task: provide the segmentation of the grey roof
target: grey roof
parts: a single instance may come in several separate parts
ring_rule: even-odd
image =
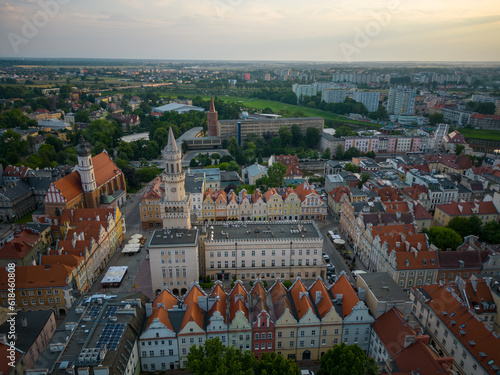
[[[197,229],[166,229],[162,230],[158,230],[154,231],[148,246],[150,247],[176,245],[196,245],[198,237],[198,233]]]
[[[46,229],[51,227],[51,225],[49,224],[45,224],[36,222],[33,222],[24,224],[25,229],[29,229],[38,233],[41,233],[45,231]]]
[[[267,174],[267,168],[256,163],[252,165],[251,165],[246,168],[246,170],[249,176],[256,176],[260,174],[260,173],[264,173]]]
[[[229,239],[234,240],[246,239],[244,240],[256,240],[271,239],[282,240],[284,239],[323,238],[318,228],[314,222],[301,223],[302,229],[299,233],[298,228],[299,222],[293,221],[288,222],[251,222],[228,224],[215,224],[208,229],[208,235],[205,242],[211,241],[211,235],[213,232],[213,241]]]
[[[367,192],[364,191],[358,188],[354,187],[350,188],[350,190],[351,196],[368,196]]]
[[[223,181],[230,182],[228,181],[235,182],[241,182],[241,178],[240,177],[236,171],[221,171],[221,181]]]
[[[63,129],[70,126],[70,124],[66,122],[55,119],[52,119],[48,120],[42,120],[38,121],[38,125],[41,127],[48,127],[52,129]]]
[[[203,193],[203,181],[201,178],[190,175],[186,175],[185,182],[185,191],[188,193],[195,194],[199,194]]]
[[[19,197],[23,195],[31,190],[31,188],[29,184],[21,180],[16,180],[16,181],[9,184],[1,188],[0,189],[0,197],[4,196],[7,200],[14,200]]]
[[[371,203],[365,202],[357,202],[351,203],[353,207],[355,212],[362,212],[360,211],[369,212],[373,212],[377,213],[380,212],[385,212],[385,210],[381,202],[377,201],[375,202],[369,202]],[[363,211],[366,210],[368,211]]]
[[[388,273],[384,272],[378,272],[374,273],[366,273],[358,275],[358,277],[363,279],[369,288],[375,296],[379,301],[394,301],[409,300],[408,294],[404,292],[402,288],[398,285]]]
[[[191,111],[205,111],[203,108],[195,106],[188,105],[177,103],[171,103],[158,107],[156,107],[152,110],[156,112],[162,112],[160,113],[171,111],[176,111],[180,113]]]
[[[53,180],[53,178],[51,177],[27,177],[27,181],[30,186],[35,190],[42,190],[47,191],[49,188],[50,184]]]
[[[18,311],[15,320],[15,332],[17,336],[15,342],[16,348],[26,353],[31,347],[40,334],[42,330],[52,314],[54,314],[54,310],[39,310],[37,311]],[[10,327],[10,322],[4,322],[0,327],[0,333],[9,333]],[[23,319],[26,319],[27,327],[22,327]]]
[[[324,164],[326,164],[331,167],[334,168],[342,168],[341,164],[337,161],[329,160]]]
[[[471,193],[471,190],[467,188],[467,187],[462,184],[458,184],[457,186],[458,190],[458,193],[461,194],[467,193]]]

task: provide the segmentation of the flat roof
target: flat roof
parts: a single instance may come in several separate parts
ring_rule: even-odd
[[[397,284],[388,273],[384,272],[368,273],[359,273],[356,277],[362,278],[372,292],[379,301],[394,301],[409,300],[409,296]]]
[[[310,239],[314,238],[319,239],[323,238],[317,226],[314,222],[284,221],[278,222],[236,222],[210,225],[207,230],[208,234],[206,242],[213,241],[230,239],[249,240],[276,239],[300,239],[305,238]]]
[[[148,246],[153,246],[180,245],[196,245],[197,241],[198,233],[198,229],[165,229],[154,231]]]
[[[128,269],[128,266],[113,266],[108,269],[108,270],[103,278],[100,284],[121,282]]]

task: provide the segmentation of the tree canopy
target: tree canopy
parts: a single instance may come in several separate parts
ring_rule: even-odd
[[[346,345],[344,342],[328,350],[321,358],[320,363],[320,369],[317,375],[376,375],[378,371],[377,367],[373,358],[368,358],[362,349],[357,345]]]
[[[445,250],[449,249],[454,250],[463,243],[463,240],[459,233],[452,229],[445,227],[431,227],[428,232],[429,241],[441,250]]]

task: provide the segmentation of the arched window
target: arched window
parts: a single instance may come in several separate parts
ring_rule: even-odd
[[[179,173],[179,163],[177,163],[177,173]]]

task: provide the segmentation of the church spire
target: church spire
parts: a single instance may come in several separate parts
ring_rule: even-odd
[[[169,134],[168,138],[167,151],[176,152],[178,151],[177,145],[175,139],[172,129],[172,127],[169,127]]]
[[[213,97],[211,97],[210,106],[209,112],[215,112],[215,107]]]

